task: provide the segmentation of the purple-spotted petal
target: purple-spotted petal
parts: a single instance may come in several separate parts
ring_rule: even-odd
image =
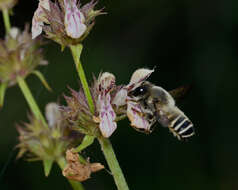
[[[38,7],[34,14],[32,21],[32,29],[31,27],[32,33],[32,39],[36,38],[36,37],[42,33],[42,28],[44,25],[44,21],[46,21],[45,16],[45,14],[43,8],[47,10],[50,10],[49,1],[50,0],[40,0],[38,6]]]
[[[119,90],[116,94],[112,101],[112,105],[113,104],[119,107],[119,106],[123,106],[126,105],[127,94],[127,90],[124,88],[123,88]]]
[[[102,73],[98,80],[99,87],[98,87],[100,91],[105,91],[106,93],[108,92],[114,87],[115,83],[115,76],[112,74],[108,72],[103,72],[105,73]]]
[[[76,2],[76,0],[64,0],[65,10],[65,15],[64,22],[66,30],[67,35],[73,38],[79,38],[83,35],[87,28],[85,24],[84,23],[85,19],[84,16],[77,7]]]
[[[50,10],[49,0],[39,0],[39,2],[40,6],[44,8],[45,9]]]
[[[98,100],[100,103],[100,107],[99,114],[100,122],[99,127],[101,132],[103,136],[107,138],[111,136],[114,131],[116,130],[117,126],[116,122],[114,121],[116,117],[116,115],[112,107],[110,102],[111,98],[109,93],[105,95],[99,95]]]
[[[150,128],[151,126],[147,120],[143,117],[143,115],[142,111],[140,107],[140,104],[132,101],[128,101],[127,104],[127,115],[131,123],[131,126],[137,129],[143,129],[145,131],[150,131]]]

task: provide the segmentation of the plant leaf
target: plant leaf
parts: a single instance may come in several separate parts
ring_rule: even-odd
[[[48,176],[51,170],[53,164],[53,160],[43,160],[44,171],[46,178]]]
[[[0,85],[0,109],[2,107],[4,103],[4,99],[5,93],[7,87],[7,83],[3,83],[1,84]]]
[[[83,140],[81,144],[76,148],[75,147],[74,152],[80,152],[84,149],[91,145],[94,141],[95,137],[94,136],[86,135]]]
[[[51,87],[50,87],[42,73],[39,71],[35,70],[31,73],[34,74],[40,79],[40,80],[47,90],[52,91]]]

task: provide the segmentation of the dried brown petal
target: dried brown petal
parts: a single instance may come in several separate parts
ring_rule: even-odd
[[[92,164],[87,161],[86,164],[84,164],[80,162],[78,153],[74,152],[73,149],[69,149],[71,150],[67,150],[66,155],[66,159],[68,163],[66,167],[63,171],[63,175],[68,178],[74,180],[79,181],[81,182],[86,180],[89,179],[92,172],[96,172],[102,169],[104,169],[104,167],[102,164],[98,163],[92,163]]]
[[[94,163],[90,164],[90,167],[92,172],[96,172],[101,170],[105,168],[104,165],[103,165],[100,163]]]

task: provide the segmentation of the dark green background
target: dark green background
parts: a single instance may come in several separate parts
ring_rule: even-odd
[[[100,71],[108,71],[114,73],[117,79],[117,84],[127,84],[132,73],[140,67],[157,68],[149,80],[169,90],[185,84],[192,84],[192,90],[184,100],[178,103],[180,107],[193,122],[196,129],[196,136],[190,141],[185,143],[177,140],[164,128],[158,124],[154,132],[150,135],[145,135],[137,132],[130,127],[127,120],[118,123],[118,128],[111,138],[114,147],[119,161],[131,190],[155,190],[159,189],[174,190],[233,190],[238,189],[238,167],[237,134],[238,130],[237,121],[237,83],[238,59],[237,55],[238,49],[237,43],[232,46],[232,31],[237,32],[238,14],[232,14],[231,3],[225,0],[212,1],[166,0],[137,0],[123,1],[101,0],[97,8],[104,7],[108,14],[97,18],[95,27],[84,43],[82,62],[89,80],[91,82],[93,73],[97,76]],[[18,87],[16,86],[7,90],[5,104],[0,114],[0,189],[12,190],[17,188],[28,190],[56,189],[61,190],[70,188],[67,182],[62,176],[56,165],[48,178],[44,177],[43,169],[40,162],[29,163],[22,160],[15,161],[17,138],[15,124],[27,120],[27,113],[29,109]],[[54,90],[51,94],[44,89],[38,79],[32,76],[27,79],[35,97],[43,111],[45,105],[50,101],[62,100],[62,93],[68,93],[67,86],[78,89],[79,81],[69,51],[60,52],[60,47],[51,41],[45,48],[45,54],[50,64],[40,69]],[[14,25],[23,28],[25,22],[30,22],[34,11],[37,6],[37,1],[26,1],[20,0],[20,4],[15,9],[15,14],[11,19]],[[107,171],[102,171],[93,175],[91,179],[84,183],[87,190],[109,190],[116,189],[112,177]],[[106,164],[96,141],[93,146],[85,151],[85,155],[90,156],[92,161],[99,161]],[[235,35],[233,41],[237,42]],[[3,29],[2,21],[0,28]],[[232,29],[232,20],[234,24]]]

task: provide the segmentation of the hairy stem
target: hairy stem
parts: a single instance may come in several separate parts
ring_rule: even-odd
[[[27,84],[23,78],[21,77],[17,77],[17,81],[20,88],[30,108],[35,117],[43,122],[44,125],[47,126],[47,124],[44,117],[43,116],[33,96]]]
[[[79,182],[78,181],[68,180],[74,190],[84,190],[84,189],[83,185]],[[66,161],[64,157],[61,157],[61,158],[57,160],[57,162],[59,166],[62,170],[65,168],[67,162]]]
[[[122,171],[118,162],[112,146],[109,140],[109,139],[101,137],[102,138],[98,138],[99,141],[102,148],[102,150],[106,159],[113,176],[114,179],[117,186],[118,190],[129,190],[129,188],[125,179]]]
[[[9,16],[8,11],[8,9],[5,9],[1,12],[3,13],[3,17],[5,29],[7,34],[10,32],[10,28],[11,28]]]

